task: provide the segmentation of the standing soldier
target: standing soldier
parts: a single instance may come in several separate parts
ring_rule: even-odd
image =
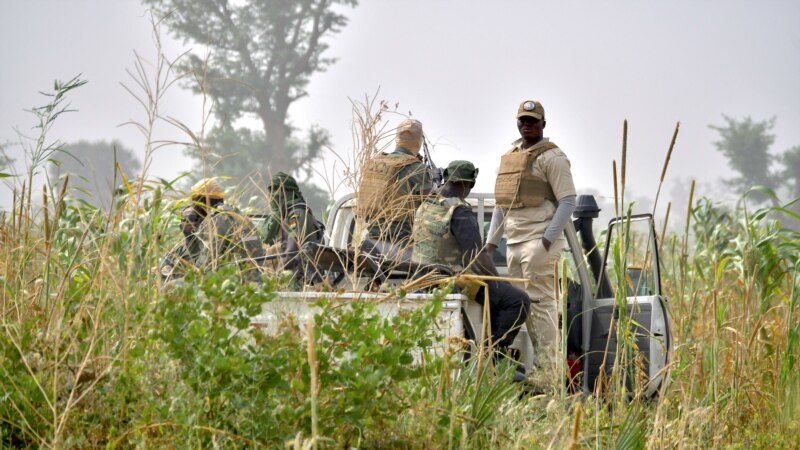
[[[360,236],[361,240],[365,238],[391,243],[400,253],[409,248],[414,213],[424,197],[432,190],[433,184],[427,168],[418,156],[423,140],[422,124],[414,119],[405,119],[398,127],[396,133],[396,149],[392,152],[378,154],[366,163],[357,192],[356,212],[365,235]]]
[[[457,161],[450,162],[444,173],[444,183],[437,195],[428,197],[416,211],[413,229],[413,260],[423,264],[447,264],[457,271],[464,271],[487,276],[499,276],[490,252],[482,251],[483,245],[480,228],[470,205],[464,200],[474,186],[478,171],[470,161]],[[529,313],[530,299],[525,292],[507,282],[490,280],[486,282],[486,287],[466,286],[467,295],[483,305],[485,300],[484,289],[488,288],[488,299],[490,307],[491,335],[493,344],[501,355],[506,353]],[[514,380],[521,381],[523,371],[519,368]]]
[[[513,147],[502,156],[495,187],[495,206],[487,242],[487,249],[493,253],[502,238],[504,229],[507,236],[507,260],[510,276],[525,279],[524,288],[531,299],[531,312],[535,334],[538,345],[537,354],[541,373],[548,377],[554,374],[560,347],[560,336],[558,328],[559,308],[555,301],[554,282],[554,265],[558,260],[565,243],[563,229],[575,208],[576,193],[567,156],[556,144],[542,136],[546,125],[544,108],[540,102],[528,99],[520,104],[517,114],[517,127],[521,137],[513,143]]]
[[[207,269],[215,270],[223,264],[234,263],[238,264],[242,274],[242,281],[260,281],[260,271],[257,263],[263,256],[263,247],[256,229],[250,220],[237,209],[224,203],[224,193],[220,185],[215,178],[209,178],[198,181],[191,189],[191,198],[198,213],[205,218],[196,233],[202,244],[201,250],[198,258],[198,266]]]

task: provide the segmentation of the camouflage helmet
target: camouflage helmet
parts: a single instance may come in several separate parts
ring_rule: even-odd
[[[409,118],[402,121],[396,129],[396,146],[407,149],[417,155],[422,145],[423,135],[423,129],[422,124],[419,120]]]
[[[459,182],[475,182],[479,171],[471,162],[463,160],[455,160],[450,162],[443,175],[444,181]]]
[[[271,177],[270,182],[267,189],[271,191],[276,191],[283,190],[284,192],[288,192],[292,191],[299,192],[300,190],[298,185],[295,179],[290,175],[284,172],[279,172]]]
[[[224,191],[216,178],[206,178],[199,181],[193,185],[190,191],[190,196],[193,198],[202,197],[206,197],[210,199],[224,199]]]

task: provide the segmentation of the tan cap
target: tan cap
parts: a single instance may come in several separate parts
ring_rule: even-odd
[[[422,144],[422,137],[423,133],[422,129],[422,125],[420,121],[413,119],[406,119],[400,123],[396,130],[396,146],[404,148],[417,154]]]
[[[224,199],[224,191],[216,178],[207,178],[199,181],[192,186],[190,193],[192,198],[199,197],[207,197],[211,199]]]
[[[538,119],[543,120],[545,116],[545,112],[543,106],[539,101],[533,100],[527,100],[522,102],[519,106],[516,118],[518,119],[524,116],[532,117]]]

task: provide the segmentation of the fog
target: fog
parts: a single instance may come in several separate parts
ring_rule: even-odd
[[[290,109],[293,124],[303,129],[315,123],[331,132],[333,153],[352,153],[351,100],[374,94],[423,122],[427,136],[435,143],[433,158],[441,166],[453,159],[470,159],[482,169],[475,191],[492,191],[500,155],[517,136],[514,115],[521,100],[539,99],[547,110],[546,134],[570,156],[578,193],[592,191],[607,199],[613,196],[612,161],[621,158],[623,120],[629,120],[627,186],[633,196],[655,198],[664,159],[676,122],[682,124],[662,195],[683,196],[691,179],[698,181],[700,194],[733,200],[720,186],[720,179],[733,176],[713,144],[718,134],[707,125],[723,123],[722,114],[764,120],[776,116],[774,154],[800,144],[800,4],[795,1],[621,2],[550,2],[404,1],[372,0],[345,12],[351,20],[341,33],[330,38],[328,55],[339,59],[327,71],[313,75],[307,96]],[[144,121],[144,111],[120,83],[134,86],[126,70],[134,69],[134,50],[151,62],[155,57],[151,24],[144,7],[135,1],[81,1],[0,2],[0,142],[22,171],[24,159],[18,133],[36,136],[35,118],[24,110],[48,102],[38,91],[51,91],[54,79],[67,80],[80,73],[89,83],[70,96],[74,112],[60,118],[49,137],[63,141],[118,139],[144,159],[144,139],[134,127],[120,125],[130,120]],[[199,130],[203,114],[202,100],[175,85],[161,102],[161,112]],[[192,166],[177,145],[157,150],[148,174],[169,179]],[[169,38],[164,29],[164,53],[173,58],[192,46]],[[163,124],[156,129],[156,139],[179,139],[177,131]],[[0,189],[0,207],[10,206],[10,178]],[[318,163],[321,171],[335,170],[333,155]],[[393,115],[388,118],[395,124],[402,117]]]

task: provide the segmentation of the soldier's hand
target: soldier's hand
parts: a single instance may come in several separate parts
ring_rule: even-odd
[[[489,243],[487,243],[485,247],[490,255],[494,253],[497,248],[497,246],[493,244]]]
[[[542,243],[545,249],[549,252],[550,248],[552,243],[547,239],[543,237],[542,239]]]

